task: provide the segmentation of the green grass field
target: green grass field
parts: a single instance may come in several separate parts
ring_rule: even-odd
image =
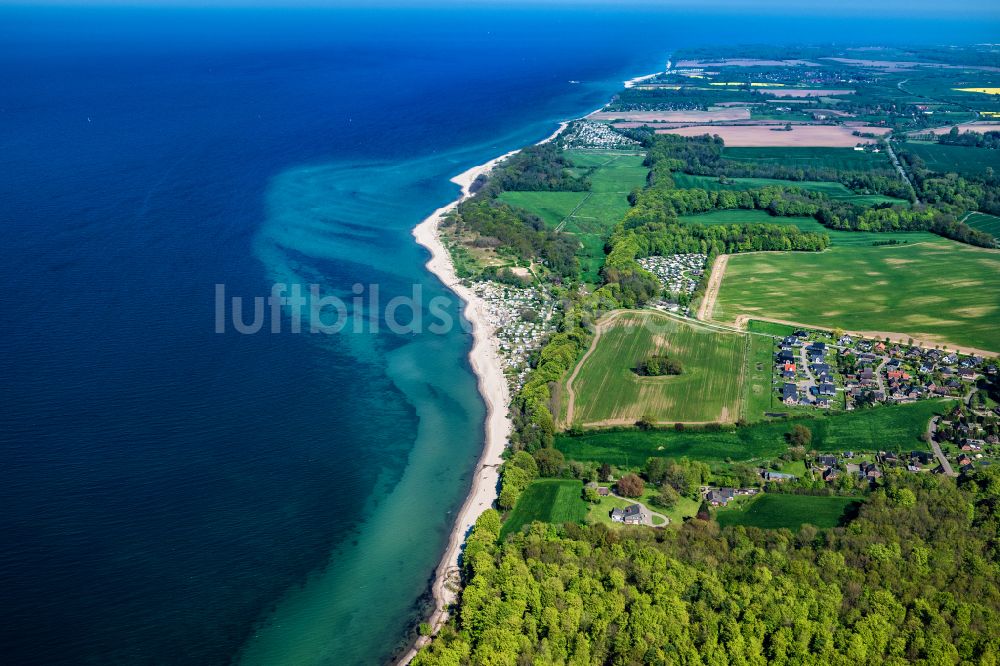
[[[596,283],[600,281],[599,273],[604,261],[604,239],[610,231],[623,217],[629,207],[627,196],[634,188],[645,186],[648,169],[642,165],[645,156],[619,151],[570,150],[565,153],[574,166],[570,171],[575,175],[589,177],[592,190],[585,192],[505,192],[498,196],[500,200],[538,215],[551,229],[563,225],[562,230],[576,235],[582,245],[577,255],[581,263],[581,277],[585,282]]]
[[[735,190],[745,190],[772,186],[795,187],[824,194],[832,200],[847,201],[860,205],[871,205],[886,203],[909,205],[909,202],[891,197],[879,195],[856,194],[840,183],[825,181],[795,181],[761,178],[729,178],[726,183],[720,183],[717,177],[692,175],[681,173],[671,174],[677,188],[698,188],[710,191]]]
[[[726,224],[763,224],[794,225],[805,232],[825,233],[829,236],[832,246],[870,246],[874,243],[882,243],[893,240],[903,243],[914,243],[940,240],[939,236],[926,232],[866,232],[831,230],[823,226],[812,217],[776,217],[763,210],[720,210],[701,214],[681,216],[678,221],[687,224],[721,225]]]
[[[547,226],[554,228],[564,221],[588,196],[588,192],[544,192],[513,191],[501,193],[498,199],[511,205],[525,209],[541,218]]]
[[[525,525],[535,521],[561,524],[565,522],[583,522],[587,516],[588,506],[582,498],[583,485],[579,480],[540,479],[533,482],[527,487],[504,523],[501,530],[501,539],[508,534],[517,532]]]
[[[973,212],[964,220],[966,224],[974,228],[992,235],[996,238],[1000,239],[1000,217],[983,213]]]
[[[920,157],[929,169],[943,173],[957,173],[961,175],[983,175],[987,167],[991,167],[996,171],[1000,170],[1000,151],[981,148],[945,145],[930,143],[909,142],[903,149]]]
[[[593,350],[582,362],[573,382],[574,404],[573,421],[585,424],[631,424],[647,413],[660,422],[736,421],[740,414],[746,336],[739,333],[722,332],[652,311],[614,313],[614,320],[606,325]],[[684,372],[679,376],[641,377],[632,370],[652,353],[665,353],[681,361]]]
[[[1000,282],[994,278],[1000,274],[1000,251],[972,247],[936,237],[926,242],[899,246],[871,247],[833,247],[823,253],[756,253],[731,255],[713,315],[719,321],[734,322],[739,315],[759,316],[831,328],[908,334],[925,344],[962,345],[989,351],[1000,351]]]
[[[763,335],[747,335],[748,348],[747,363],[747,369],[744,382],[744,393],[742,409],[743,418],[751,422],[759,420],[764,417],[765,412],[772,411],[772,404],[774,400],[774,392],[772,388],[772,366],[776,349],[776,339]]]
[[[848,497],[793,495],[765,493],[742,508],[720,509],[716,515],[717,522],[723,526],[736,526],[755,527],[765,529],[776,529],[785,528],[796,531],[804,524],[810,524],[820,528],[829,528],[844,524],[860,500]]]
[[[785,435],[794,423],[802,423],[810,428],[813,434],[811,447],[819,451],[833,451],[923,450],[927,448],[922,438],[931,416],[945,412],[953,402],[934,400],[798,419],[762,422],[745,427],[715,432],[689,429],[681,432],[671,429],[644,431],[633,429],[617,431],[594,431],[575,437],[563,434],[556,436],[555,445],[567,458],[582,461],[606,462],[621,467],[640,467],[650,457],[678,458],[683,457],[707,462],[731,460],[738,461],[776,458],[787,450]]]
[[[850,148],[797,147],[726,147],[723,151],[723,157],[732,160],[776,163],[791,167],[807,167],[830,168],[840,171],[862,171],[876,169],[891,171],[892,168],[887,154],[856,151]]]

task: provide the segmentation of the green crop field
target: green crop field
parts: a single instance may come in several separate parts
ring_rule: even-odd
[[[892,167],[887,154],[862,151],[856,151],[850,148],[812,147],[726,147],[723,151],[723,157],[730,160],[775,163],[790,167],[810,167],[835,169],[839,171],[859,171],[876,169],[890,171]]]
[[[974,212],[968,215],[965,219],[965,223],[974,228],[992,235],[996,238],[1000,239],[1000,217],[984,213]]]
[[[875,243],[882,243],[892,240],[902,243],[915,243],[940,240],[939,236],[926,232],[866,232],[831,230],[823,226],[812,217],[776,217],[763,210],[719,210],[701,214],[681,216],[678,221],[687,224],[721,225],[726,224],[763,224],[794,225],[805,232],[825,233],[830,237],[832,246],[871,246]]]
[[[989,351],[1000,351],[1000,280],[1000,251],[972,247],[936,237],[924,243],[881,247],[834,247],[822,253],[756,253],[730,256],[713,315],[719,321],[735,321],[739,315],[757,316],[832,328],[905,334],[932,346],[936,343],[966,346]]]
[[[502,527],[501,537],[519,531],[524,525],[537,521],[561,524],[565,522],[583,522],[587,515],[588,507],[582,496],[583,487],[580,480],[541,479],[531,483],[524,491]]]
[[[995,171],[1000,170],[1000,151],[990,149],[927,143],[910,142],[902,149],[912,153],[921,158],[929,169],[943,173],[957,173],[961,175],[983,175],[989,166]]]
[[[564,153],[574,166],[573,173],[577,175],[585,175],[591,180],[591,191],[595,193],[607,192],[628,193],[634,188],[644,186],[649,169],[643,165],[645,155],[614,152],[569,150]]]
[[[696,188],[712,191],[753,189],[771,186],[795,187],[824,194],[831,199],[850,202],[860,205],[872,205],[886,203],[909,205],[907,201],[882,195],[856,194],[840,183],[827,181],[794,181],[764,178],[729,178],[725,183],[721,183],[716,176],[702,176],[679,173],[671,174],[677,188]]]
[[[766,493],[741,508],[721,509],[716,514],[717,522],[723,526],[736,526],[755,527],[765,529],[778,529],[785,528],[796,531],[804,524],[810,524],[820,528],[830,528],[845,524],[861,501],[856,498],[832,496],[816,496]]]
[[[554,444],[567,458],[582,461],[606,462],[621,467],[640,467],[650,457],[678,458],[683,457],[708,462],[728,460],[739,461],[776,458],[787,450],[785,435],[795,423],[802,423],[811,429],[813,436],[810,447],[820,451],[926,450],[922,437],[932,415],[944,413],[952,405],[952,401],[934,400],[790,420],[767,421],[744,427],[713,431],[687,429],[681,432],[671,429],[644,431],[638,429],[595,431],[578,436],[558,434]]]
[[[572,383],[573,422],[588,424],[633,423],[646,414],[661,422],[735,421],[739,417],[742,392],[741,379],[744,371],[746,335],[734,332],[723,332],[656,312],[622,311],[604,323],[599,337],[595,337],[594,348],[581,362]],[[676,376],[640,377],[633,371],[639,363],[654,353],[667,354],[683,363],[683,373]]]

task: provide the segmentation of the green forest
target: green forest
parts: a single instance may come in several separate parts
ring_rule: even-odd
[[[1000,582],[998,529],[1000,525],[1000,470],[992,469],[957,481],[939,476],[890,474],[884,487],[873,492],[848,526],[822,530],[806,525],[797,532],[738,527],[721,528],[713,521],[693,519],[677,530],[611,529],[603,525],[534,525],[500,543],[500,515],[493,510],[482,515],[468,542],[463,564],[467,578],[459,612],[413,662],[420,665],[617,664],[697,664],[714,665],[788,663],[813,664],[995,664],[1000,653]]]

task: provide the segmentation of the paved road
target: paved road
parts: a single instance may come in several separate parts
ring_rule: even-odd
[[[887,151],[891,161],[903,179],[909,184],[913,191],[917,204],[922,203],[917,195],[917,191],[912,181],[909,176],[903,168],[894,151],[889,141],[886,141]]]
[[[937,428],[937,424],[940,418],[939,416],[934,416],[930,421],[928,425],[927,434],[928,440],[932,447],[933,451],[945,473],[949,476],[957,476],[943,452],[939,444],[934,438]]]

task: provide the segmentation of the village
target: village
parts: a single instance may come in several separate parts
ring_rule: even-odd
[[[844,334],[834,341],[831,333],[800,330],[781,339],[774,363],[775,381],[782,404],[853,410],[862,406],[881,404],[904,404],[925,398],[965,396],[974,389],[974,383],[982,374],[995,375],[999,369],[979,356],[859,338]]]
[[[472,282],[471,288],[484,301],[486,308],[486,319],[489,325],[495,329],[495,339],[505,374],[512,393],[520,388],[530,370],[529,356],[543,345],[547,336],[554,331],[553,318],[555,302],[545,290],[537,287],[517,287],[493,281]]]

